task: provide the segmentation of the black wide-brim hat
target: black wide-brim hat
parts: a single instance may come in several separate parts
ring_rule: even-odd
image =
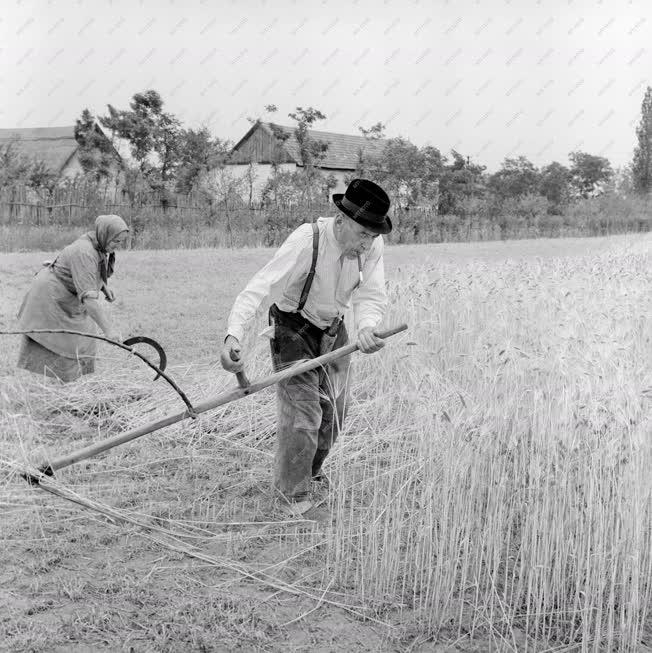
[[[349,184],[344,194],[333,194],[332,199],[336,206],[346,215],[357,223],[378,234],[389,234],[392,229],[392,224],[387,214],[390,207],[390,202],[389,198],[383,189],[373,182],[363,179],[354,179]]]

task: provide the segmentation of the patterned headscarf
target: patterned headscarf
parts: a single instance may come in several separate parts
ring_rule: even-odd
[[[115,252],[109,254],[105,251],[108,243],[120,234],[129,230],[129,228],[122,218],[116,215],[99,215],[95,222],[95,231],[85,234],[91,241],[94,247],[99,253],[103,255],[100,265],[100,271],[103,282],[106,283],[108,279],[114,272],[115,260]]]

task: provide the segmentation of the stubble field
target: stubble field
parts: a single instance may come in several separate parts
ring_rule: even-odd
[[[19,338],[0,335],[0,500],[3,565],[0,571],[0,640],[5,650],[36,651],[551,651],[652,650],[652,236],[638,235],[606,238],[393,247],[386,251],[386,273],[390,302],[385,327],[407,321],[410,330],[391,339],[378,355],[354,355],[349,418],[326,468],[332,489],[314,488],[331,513],[332,524],[286,519],[269,489],[274,442],[274,394],[269,389],[61,471],[52,486],[82,506],[26,485],[18,470],[183,409],[178,397],[135,358],[102,344],[98,374],[69,385],[56,385],[13,370]],[[113,286],[120,299],[110,308],[124,335],[154,336],[167,350],[172,375],[193,401],[213,397],[236,383],[216,362],[234,295],[273,252],[259,249],[121,253]],[[33,273],[49,254],[0,254],[0,328],[9,328]],[[270,372],[266,340],[252,336],[246,372],[254,380]]]

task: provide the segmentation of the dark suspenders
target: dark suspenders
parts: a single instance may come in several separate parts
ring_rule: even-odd
[[[315,273],[318,256],[319,238],[319,228],[316,222],[312,224],[313,232],[313,246],[311,267],[302,291],[297,308],[297,313],[300,313],[304,306],[308,297]],[[324,332],[331,337],[331,346],[342,322],[342,318],[336,316],[329,327]]]
[[[312,223],[313,235],[313,246],[311,267],[303,288],[300,296],[299,303],[297,307],[297,312],[299,312],[303,309],[308,297],[315,273],[318,256],[319,238],[319,225],[315,222]]]

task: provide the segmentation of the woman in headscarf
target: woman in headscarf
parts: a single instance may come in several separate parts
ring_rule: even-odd
[[[120,339],[99,302],[100,289],[109,302],[116,298],[106,284],[114,270],[115,250],[126,241],[129,229],[123,219],[116,215],[101,215],[96,219],[95,230],[87,233],[63,249],[53,262],[44,263],[46,267],[37,274],[23,302],[18,314],[20,330],[27,331],[42,329],[62,329],[94,333],[93,321],[107,337],[116,340]],[[40,374],[55,377],[66,383],[95,370],[96,339],[64,333],[35,333],[23,337],[18,363],[18,367]]]

